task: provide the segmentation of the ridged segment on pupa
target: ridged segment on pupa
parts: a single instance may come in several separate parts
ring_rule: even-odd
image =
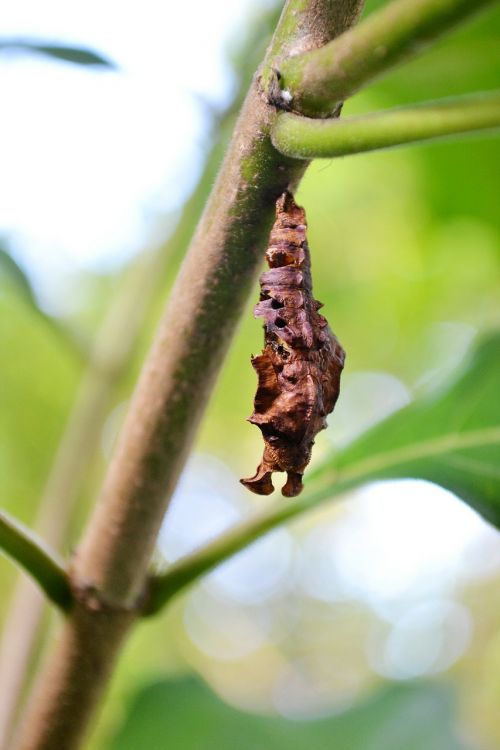
[[[276,206],[276,221],[271,232],[270,243],[266,256],[270,269],[260,276],[261,296],[253,314],[264,319],[265,345],[262,354],[251,358],[258,377],[258,387],[254,402],[254,412],[248,420],[260,428],[264,439],[264,451],[262,460],[254,476],[240,481],[249,489],[261,496],[273,493],[272,472],[287,472],[287,480],[282,490],[283,495],[289,497],[298,495],[302,489],[302,476],[309,461],[316,434],[326,427],[326,417],[333,409],[338,397],[345,354],[324,317],[317,311],[323,306],[313,298],[309,250],[306,237],[305,211],[294,203],[293,195],[286,191],[278,200]]]

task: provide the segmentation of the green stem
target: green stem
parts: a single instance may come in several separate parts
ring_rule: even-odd
[[[0,548],[11,557],[34,578],[50,600],[62,610],[67,611],[71,602],[72,597],[68,580],[63,563],[56,554],[52,551],[28,529],[18,521],[10,517],[4,512],[0,512]]]
[[[329,158],[393,147],[403,144],[447,137],[472,131],[495,128],[500,126],[500,91],[450,99],[375,113],[363,116],[340,119],[315,120],[287,113],[282,114],[273,128],[272,140],[275,147],[287,156],[300,159]]]
[[[330,116],[337,105],[370,81],[404,60],[419,53],[423,47],[480,9],[491,4],[496,0],[394,0],[360,24],[319,49],[286,59],[280,66],[280,84],[282,91],[287,91],[287,99],[291,97],[291,108],[297,113],[313,117]]]
[[[274,85],[277,81],[276,71],[287,58],[297,56],[323,46],[339,35],[341,30],[349,29],[357,20],[364,6],[364,0],[336,0],[325,5],[324,0],[293,0],[293,3],[289,2],[281,17],[272,39],[266,58],[260,70],[260,80],[262,88],[272,98]],[[308,18],[306,29],[303,22],[304,17]]]
[[[175,595],[206,573],[281,524],[315,507],[326,500],[334,498],[354,485],[358,481],[346,472],[346,476],[333,486],[329,485],[317,492],[286,503],[278,503],[267,510],[243,522],[206,545],[171,565],[165,573],[151,577],[147,605],[142,613],[146,616],[154,615]]]

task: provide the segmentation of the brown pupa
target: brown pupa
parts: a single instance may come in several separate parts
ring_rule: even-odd
[[[306,237],[306,221],[304,209],[296,205],[292,193],[286,192],[276,202],[276,220],[272,230],[266,256],[270,269],[260,276],[261,295],[254,311],[255,316],[264,318],[265,345],[261,354],[252,358],[252,364],[258,375],[258,385],[254,403],[254,412],[248,420],[260,428],[265,443],[262,460],[254,476],[240,481],[250,490],[263,496],[273,492],[272,472],[287,472],[287,479],[281,493],[288,498],[298,495],[302,489],[302,476],[309,461],[316,434],[326,427],[326,416],[333,410],[339,394],[341,372],[344,364],[345,354],[324,317],[317,311],[323,306],[312,297],[312,287],[310,255]]]

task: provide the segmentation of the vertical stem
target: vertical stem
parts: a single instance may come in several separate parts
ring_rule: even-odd
[[[49,600],[65,611],[69,608],[72,597],[63,560],[38,536],[20,522],[2,511],[0,511],[0,550],[9,556],[36,581]]]
[[[91,462],[116,384],[128,365],[149,306],[149,302],[169,252],[169,245],[163,245],[154,255],[133,263],[121,288],[100,330],[88,369],[83,378],[41,498],[39,513],[35,525],[41,536],[56,548],[60,548],[72,518],[81,489],[82,482]],[[34,659],[34,650],[39,640],[44,600],[30,579],[20,576],[8,609],[0,643],[0,747],[7,746],[30,667]]]
[[[277,113],[267,101],[259,81],[255,79],[247,96],[227,155],[176,284],[136,390],[133,401],[95,511],[73,562],[73,587],[82,594],[82,601],[65,623],[62,636],[50,660],[18,744],[19,750],[50,750],[61,747],[71,750],[81,741],[126,630],[134,620],[128,613],[141,595],[157,533],[207,399],[261,261],[261,250],[272,221],[275,200],[286,188],[296,185],[306,165],[283,157],[271,145],[270,130]],[[342,32],[346,26],[332,27],[332,17],[339,20],[339,5],[346,10],[340,17],[353,21],[348,9],[360,7],[360,0],[342,0],[338,2],[291,0],[287,3],[277,34],[291,16],[290,32],[283,41],[284,51],[305,33],[312,39],[317,28],[327,27],[330,37]],[[80,677],[85,660],[90,660],[96,673],[89,698],[89,683]],[[100,611],[116,613],[102,629]],[[265,69],[273,62],[267,54]]]
[[[123,639],[133,620],[133,614],[94,609],[86,601],[78,604],[73,613],[71,626],[64,628],[58,644],[58,658],[50,661],[44,674],[44,678],[36,686],[31,711],[20,727],[19,747],[28,749],[41,748],[45,750],[69,750],[80,746],[83,728],[82,717],[88,718],[95,712],[101,696],[102,686],[110,677]],[[64,692],[59,688],[63,683],[65,687]]]
[[[54,546],[59,547],[64,537],[83,476],[97,440],[113,389],[106,387],[111,370],[105,367],[96,373],[91,366],[85,376],[42,499],[37,527]],[[141,303],[156,299],[155,288],[164,275],[164,268],[167,258],[176,266],[188,244],[214,181],[223,150],[228,129],[243,98],[240,91],[226,111],[218,116],[212,124],[214,143],[207,155],[203,173],[193,193],[186,203],[173,235],[158,251],[158,260],[148,264],[149,284],[139,285],[137,295],[126,284],[124,302],[120,293],[109,315],[117,319],[115,324],[105,324],[99,349],[106,354],[110,337],[129,346],[132,353],[135,338],[142,328]],[[21,694],[26,686],[28,673],[41,627],[43,600],[39,592],[29,579],[22,575],[15,590],[0,643],[0,748],[6,745],[16,708],[19,712]],[[242,60],[235,71],[238,77],[250,79],[257,61],[255,51],[259,40],[253,32],[245,42]],[[134,301],[135,310],[128,310],[124,308],[126,298]],[[134,264],[133,273],[140,283],[141,273],[136,273]],[[93,425],[95,429],[89,430],[85,439],[86,426]],[[122,372],[128,364],[125,358],[121,365]],[[115,312],[123,307],[125,314],[119,315]],[[120,367],[116,366],[116,377],[120,377]],[[89,454],[83,449],[86,445],[90,448]]]

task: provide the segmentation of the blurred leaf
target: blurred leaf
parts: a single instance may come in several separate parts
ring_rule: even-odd
[[[381,422],[328,461],[315,472],[314,478],[322,477],[351,486],[374,480],[410,477],[428,480],[443,486],[461,497],[495,525],[500,527],[500,334],[496,333],[482,340],[473,352],[464,370],[455,382],[424,398],[418,400]]]
[[[452,702],[448,689],[430,684],[397,684],[384,686],[361,703],[343,713],[313,721],[297,721],[245,713],[226,705],[204,685],[194,678],[185,678],[174,681],[161,681],[146,687],[136,695],[126,713],[126,718],[116,737],[108,746],[109,750],[161,750],[166,747],[190,750],[325,750],[336,747],[340,750],[459,750],[464,747],[452,734]]]
[[[81,362],[86,362],[88,358],[88,346],[79,333],[71,328],[63,321],[49,314],[40,306],[29,277],[24,270],[5,249],[0,246],[0,281],[3,275],[11,282],[14,288],[26,305],[49,326],[63,344],[71,350]]]
[[[116,64],[109,59],[87,48],[45,43],[12,38],[0,39],[0,51],[5,49],[14,50],[19,50],[30,53],[40,54],[71,63],[84,66],[94,66],[104,67],[110,69],[116,69]]]
[[[14,285],[21,296],[28,305],[35,308],[39,311],[38,303],[31,283],[26,273],[8,252],[4,248],[0,247],[0,275],[7,276]]]
[[[2,364],[0,371],[0,496],[7,511],[11,511],[24,521],[30,520],[44,481],[74,395],[79,373],[74,357],[70,355],[68,348],[61,346],[40,316],[35,316],[19,296],[6,286],[0,295],[0,349],[2,353]]]

